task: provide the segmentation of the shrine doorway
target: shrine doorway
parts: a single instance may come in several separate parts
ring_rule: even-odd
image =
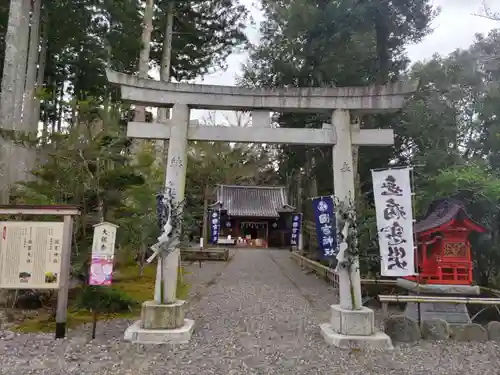
[[[269,232],[268,223],[264,221],[242,221],[240,224],[240,232],[245,239],[248,246],[251,247],[267,247],[268,241],[268,236]]]

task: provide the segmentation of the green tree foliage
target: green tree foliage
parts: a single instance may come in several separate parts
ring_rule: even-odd
[[[263,42],[253,50],[243,83],[252,86],[353,86],[404,78],[419,79],[421,84],[419,92],[413,96],[402,113],[380,116],[363,116],[361,127],[391,127],[395,129],[396,141],[394,148],[381,149],[361,148],[359,170],[361,177],[359,212],[360,241],[369,262],[363,262],[362,270],[376,272],[378,267],[369,261],[378,254],[369,169],[386,166],[390,162],[419,165],[415,170],[416,191],[418,198],[418,213],[423,214],[431,200],[444,196],[459,196],[465,201],[472,216],[491,230],[486,236],[477,236],[472,239],[478,281],[485,285],[497,279],[498,257],[498,201],[500,136],[499,120],[500,84],[500,34],[497,29],[486,36],[479,36],[474,44],[466,50],[453,52],[450,56],[436,56],[429,61],[417,63],[408,71],[404,48],[408,43],[420,41],[430,30],[430,22],[436,13],[427,1],[395,1],[390,9],[385,1],[358,1],[355,8],[352,1],[331,2],[307,0],[290,0],[286,1],[263,1],[267,18],[263,25]],[[309,150],[299,147],[282,147],[278,157],[279,173],[283,180],[299,171],[315,178],[319,194],[332,192],[331,150]],[[330,119],[323,115],[277,114],[276,122],[285,127],[317,127]]]
[[[375,82],[385,82],[390,78],[397,78],[406,66],[407,60],[404,54],[404,47],[410,43],[419,41],[431,31],[429,25],[435,13],[428,0],[401,0],[393,2],[389,10],[387,2],[382,0],[360,1],[345,0],[333,2],[318,0],[301,0],[273,1],[263,1],[266,18],[261,28],[263,36],[262,43],[253,50],[244,81],[247,85],[271,87],[282,86],[352,86],[365,85]],[[331,170],[331,150],[312,150],[307,154],[304,147],[286,147],[281,147],[280,171],[283,176],[303,168],[308,157],[316,161],[313,166],[320,191],[332,189],[332,176],[326,172]],[[307,116],[295,114],[287,114],[278,116],[277,120],[282,127],[321,127],[322,123],[331,121],[328,116]],[[362,158],[360,169],[366,174],[374,164],[385,164],[393,155],[389,147],[386,151],[377,149],[378,158],[373,158],[374,150],[361,150],[362,156],[369,154],[371,163]],[[364,117],[363,127],[373,127],[381,121],[373,117]],[[394,118],[384,118],[386,127]]]
[[[32,171],[34,179],[20,184],[14,196],[14,203],[35,204],[68,204],[80,206],[81,216],[76,219],[74,237],[72,260],[73,272],[76,277],[85,278],[89,263],[93,232],[93,225],[104,220],[113,222],[120,218],[121,208],[127,203],[128,189],[145,185],[145,178],[128,162],[127,149],[129,142],[119,125],[119,119],[115,116],[105,116],[89,109],[88,113],[79,115],[81,120],[78,126],[71,127],[65,132],[50,134],[47,143],[40,150],[44,162]],[[80,103],[80,108],[85,108],[88,104]],[[38,139],[31,146],[38,144],[42,141]]]
[[[498,102],[500,97],[498,87],[500,68],[500,33],[497,29],[485,37],[479,36],[476,42],[467,50],[454,52],[448,57],[436,56],[428,62],[416,64],[410,73],[412,77],[420,79],[421,85],[419,92],[410,102],[401,116],[401,121],[396,130],[402,140],[402,146],[399,157],[401,162],[410,161],[424,166],[420,171],[423,180],[434,175],[440,170],[470,162],[479,161],[497,174],[499,170],[498,160],[500,124],[498,118]]]
[[[162,179],[163,173],[158,167],[155,161],[154,145],[148,143],[143,143],[141,150],[136,154],[133,166],[134,171],[144,177],[144,184],[132,186],[127,189],[126,196],[122,205],[119,209],[119,217],[116,222],[121,228],[118,232],[119,242],[123,244],[123,256],[122,261],[128,262],[133,261],[137,261],[139,268],[139,275],[142,275],[145,264],[145,260],[149,247],[155,243],[160,231],[157,220],[155,195],[162,191],[163,183]]]
[[[77,0],[73,1],[42,0],[42,29],[47,41],[47,61],[44,73],[44,92],[41,109],[42,119],[46,127],[55,131],[61,130],[64,122],[77,122],[78,109],[75,104],[90,96],[103,103],[110,99],[118,99],[117,91],[108,87],[104,71],[107,67],[122,72],[133,74],[137,72],[142,26],[143,2],[138,0]],[[191,79],[215,66],[223,66],[229,53],[247,42],[244,32],[247,10],[232,0],[200,1],[177,0],[174,29],[172,74],[174,78],[180,80]],[[160,64],[162,45],[166,19],[165,12],[167,0],[157,2],[152,43],[152,67]],[[8,13],[8,4],[4,2],[0,7],[0,47],[3,43]],[[0,48],[0,59],[3,63],[3,48]]]
[[[109,68],[131,74],[137,73],[142,26],[143,0],[75,0],[43,0],[40,50],[46,49],[46,65],[43,71],[43,83],[38,92],[41,102],[41,120],[44,125],[43,137],[24,141],[39,152],[40,162],[33,172],[34,180],[19,185],[14,198],[19,202],[42,203],[70,203],[82,206],[83,214],[77,222],[74,259],[76,274],[84,274],[89,252],[93,224],[103,219],[116,222],[125,229],[118,232],[118,245],[127,244],[127,256],[142,259],[145,251],[158,234],[155,212],[155,194],[161,190],[163,180],[153,161],[148,143],[132,166],[128,157],[128,141],[124,135],[122,126],[130,116],[126,108],[118,108],[118,91],[108,86],[104,69]],[[213,67],[224,67],[227,56],[236,48],[244,46],[246,41],[244,33],[247,10],[236,1],[230,0],[204,1],[176,0],[175,5],[172,72],[173,78],[180,80],[191,79]],[[152,40],[152,68],[160,64],[168,0],[155,2],[154,29]],[[3,48],[9,8],[9,4],[4,2],[0,6],[0,56],[3,63]],[[85,101],[88,97],[93,97],[91,104]]]
[[[428,0],[400,0],[389,3],[383,0],[352,1],[294,0],[276,1],[263,1],[266,18],[261,28],[262,43],[254,48],[245,73],[244,84],[251,86],[275,87],[282,86],[358,86],[386,82],[400,77],[408,63],[404,48],[410,43],[417,42],[430,32],[430,22],[436,14]],[[306,174],[302,181],[307,186],[313,180],[317,185],[316,194],[329,194],[333,191],[332,161],[332,149],[316,147],[308,149],[302,146],[282,146],[278,155],[279,173],[283,180],[294,180],[297,174]],[[361,148],[359,167],[363,196],[368,197],[371,190],[370,169],[383,166],[399,154],[399,138],[395,148]],[[331,121],[329,114],[304,114],[276,114],[276,122],[282,127],[303,127],[320,128],[323,123]],[[366,128],[391,126],[399,119],[397,115],[363,116],[361,126]],[[304,187],[303,191],[310,195],[310,188]],[[372,245],[367,243],[360,246],[366,248]]]
[[[177,80],[192,79],[201,74],[207,73],[211,67],[225,68],[227,58],[234,49],[245,45],[246,41],[244,30],[248,12],[245,7],[232,0],[175,0],[175,7],[172,48],[172,69],[171,76]],[[160,65],[163,49],[162,42],[164,38],[166,26],[166,14],[170,0],[162,0],[157,3],[156,15],[154,25],[152,52],[151,57],[156,65]]]
[[[478,36],[476,41],[466,50],[458,50],[446,57],[437,55],[428,62],[415,64],[410,74],[421,81],[421,91],[411,100],[401,116],[401,123],[395,130],[401,136],[403,146],[400,150],[400,161],[421,165],[416,170],[416,191],[418,199],[418,213],[423,214],[432,199],[447,196],[457,196],[464,200],[472,217],[489,229],[488,234],[472,238],[473,257],[475,261],[476,281],[484,285],[498,281],[498,269],[500,262],[498,255],[499,222],[500,172],[499,157],[500,147],[499,96],[500,70],[500,30],[494,30],[487,36]]]
[[[367,0],[363,1],[343,0],[334,2],[321,0],[288,0],[284,1],[264,0],[263,5],[266,17],[261,29],[263,36],[261,44],[254,49],[246,79],[256,86],[278,86],[282,85],[303,86],[331,85],[338,86],[354,86],[367,84],[376,80],[377,75],[397,74],[407,63],[404,53],[404,47],[410,43],[419,41],[430,32],[430,21],[436,15],[428,0],[400,0],[391,2],[390,10],[387,0]],[[385,67],[381,74],[380,65]]]

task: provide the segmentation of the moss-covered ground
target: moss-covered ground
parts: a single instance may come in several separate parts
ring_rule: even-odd
[[[133,319],[140,315],[140,309],[142,302],[153,298],[154,293],[156,270],[156,265],[147,265],[142,276],[138,276],[138,267],[135,265],[121,267],[116,274],[111,287],[126,295],[137,303],[130,311],[117,313],[98,313],[98,320],[104,320],[121,318],[126,319]],[[17,323],[12,328],[13,330],[26,333],[31,332],[54,332],[55,328],[55,323],[54,316],[48,310],[40,309],[35,317],[28,317]],[[70,298],[68,307],[67,324],[69,328],[73,328],[79,325],[92,322],[93,316],[92,311],[76,308],[76,300],[79,290],[75,290],[70,293]],[[190,285],[179,281],[177,288],[177,295],[179,299],[186,299],[190,289]]]

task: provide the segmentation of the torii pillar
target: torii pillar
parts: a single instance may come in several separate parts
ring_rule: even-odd
[[[373,310],[362,305],[361,280],[359,266],[359,260],[356,256],[351,259],[350,265],[345,268],[340,268],[338,272],[339,280],[339,304],[331,306],[331,322],[320,324],[320,331],[326,342],[344,349],[357,348],[373,348],[389,350],[393,348],[391,340],[385,333],[376,331]],[[332,125],[336,131],[337,143],[333,149],[334,195],[337,200],[347,205],[353,204],[355,196],[355,183],[352,135],[356,130],[351,122],[350,111],[342,109],[335,109],[332,115]],[[395,141],[392,136],[391,144]],[[337,227],[338,231],[343,229]]]

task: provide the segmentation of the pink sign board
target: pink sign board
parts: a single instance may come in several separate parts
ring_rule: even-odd
[[[112,279],[113,263],[113,259],[97,258],[92,258],[91,262],[89,280],[89,284],[92,285],[103,286],[107,286],[111,285]]]

